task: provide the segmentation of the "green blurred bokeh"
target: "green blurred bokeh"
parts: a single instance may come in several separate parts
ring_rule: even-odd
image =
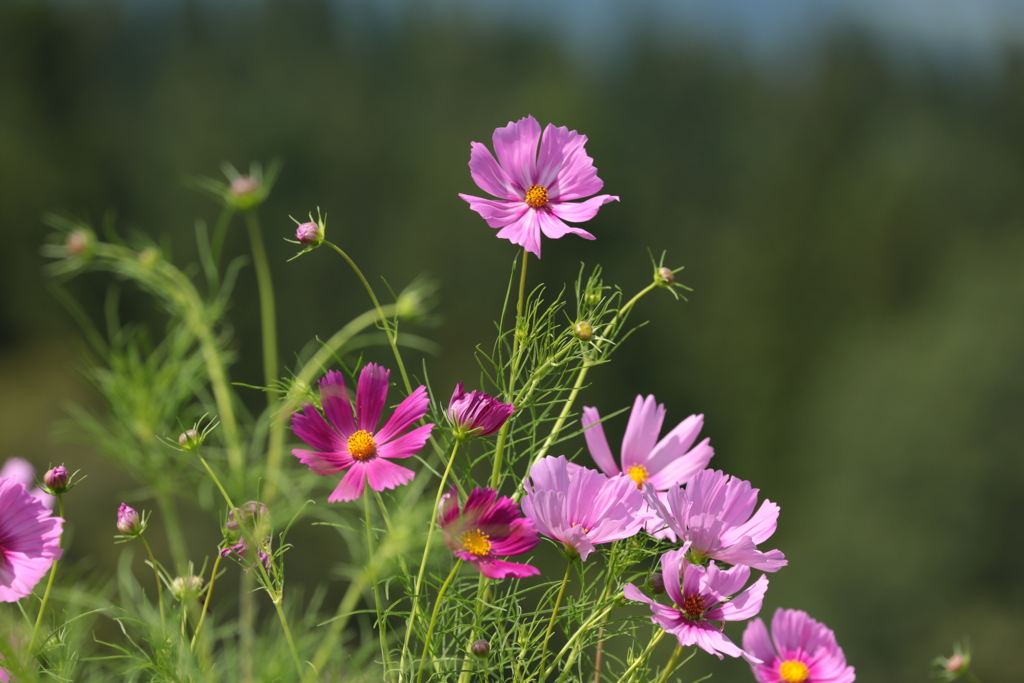
[[[458,199],[457,192],[477,193],[466,168],[470,140],[489,142],[493,128],[528,114],[584,132],[607,192],[622,196],[586,226],[598,239],[546,241],[529,277],[556,287],[574,277],[580,262],[604,264],[608,280],[630,293],[650,281],[648,248],[686,269],[679,278],[695,290],[686,304],[664,295],[645,299],[637,315],[650,321],[593,380],[582,401],[609,413],[650,392],[667,405],[669,424],[701,411],[717,454],[712,464],[753,483],[783,508],[772,546],[784,550],[791,565],[772,577],[763,617],[779,606],[804,609],[834,629],[861,681],[925,681],[929,659],[969,635],[983,681],[1024,679],[1024,662],[1014,653],[1024,637],[1024,531],[1024,229],[1024,54],[1010,50],[988,73],[893,64],[863,35],[836,31],[792,77],[729,54],[728,46],[632,44],[598,69],[546,39],[431,15],[385,27],[368,20],[344,26],[323,2],[226,3],[211,9],[183,1],[149,17],[117,2],[75,5],[12,1],[0,5],[0,456],[84,468],[90,477],[68,502],[75,535],[68,556],[82,567],[112,568],[120,551],[111,541],[116,504],[136,484],[85,450],[56,443],[49,435],[65,401],[97,402],[76,372],[75,327],[48,290],[38,249],[46,234],[40,215],[60,209],[97,221],[113,210],[122,229],[169,240],[177,263],[193,261],[195,217],[213,218],[216,207],[181,182],[190,175],[218,176],[221,162],[283,159],[283,173],[262,215],[279,298],[282,360],[369,307],[357,282],[341,261],[322,250],[290,263],[292,221],[319,207],[329,215],[328,231],[370,274],[380,274],[398,290],[423,272],[440,282],[442,326],[427,332],[445,351],[428,361],[432,383],[443,394],[460,379],[475,383],[474,346],[489,343],[515,252]],[[245,269],[230,316],[241,361],[231,370],[236,381],[259,383],[261,378],[255,278]],[[698,659],[683,679],[713,670],[717,681],[752,681],[745,664]],[[90,276],[75,281],[75,295],[98,313],[109,278]],[[127,298],[121,312],[126,321],[155,319],[143,298]],[[217,530],[196,528],[193,538],[216,544]],[[229,250],[246,252],[240,229],[229,237]],[[625,428],[622,417],[606,428],[614,442]],[[312,587],[313,570],[298,575]]]

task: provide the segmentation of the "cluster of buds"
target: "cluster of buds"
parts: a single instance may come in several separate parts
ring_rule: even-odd
[[[269,570],[271,559],[268,553],[272,540],[272,530],[270,514],[266,505],[257,501],[250,501],[228,512],[228,521],[224,525],[223,533],[227,545],[220,552],[222,557],[233,555],[240,560],[244,559],[250,548],[247,538],[259,540],[257,549],[259,561]]]

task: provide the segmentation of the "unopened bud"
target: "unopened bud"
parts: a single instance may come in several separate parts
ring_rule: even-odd
[[[232,194],[238,197],[255,193],[259,188],[259,182],[251,176],[240,176],[231,181],[230,187]]]
[[[78,228],[69,232],[65,237],[64,246],[66,251],[69,256],[80,257],[86,257],[91,253],[95,238],[91,231],[82,228]]]
[[[44,473],[43,482],[49,493],[56,495],[64,493],[68,487],[70,477],[68,471],[62,466],[58,466]]]
[[[651,574],[648,579],[648,586],[652,594],[657,595],[665,594],[665,584],[663,574],[655,572]]]
[[[587,294],[585,299],[587,306],[593,308],[597,306],[601,303],[602,297],[601,293],[598,291],[594,291]]]
[[[198,597],[203,587],[203,581],[201,577],[190,575],[191,576],[177,577],[171,582],[170,589],[174,597],[180,602],[186,602],[194,599]]]
[[[123,503],[119,507],[117,515],[117,528],[123,535],[133,537],[137,536],[142,533],[144,527],[138,513],[132,508]]]
[[[471,653],[477,657],[483,658],[487,656],[489,652],[490,646],[488,641],[484,639],[479,639],[471,644]]]
[[[958,653],[951,656],[947,661],[945,665],[945,670],[950,673],[960,673],[965,667],[966,662],[964,656]]]
[[[579,339],[584,340],[590,339],[594,333],[593,327],[589,322],[583,321],[579,321],[574,325],[573,330],[574,335]]]
[[[663,287],[666,287],[670,285],[674,282],[674,275],[671,269],[665,267],[661,267],[657,269],[656,278],[657,284]]]
[[[190,450],[198,446],[200,442],[199,435],[195,429],[188,429],[179,436],[178,441],[179,445],[186,450]]]
[[[323,242],[324,236],[324,231],[321,226],[314,222],[307,222],[299,225],[296,230],[296,239],[301,244],[312,247],[318,246]]]

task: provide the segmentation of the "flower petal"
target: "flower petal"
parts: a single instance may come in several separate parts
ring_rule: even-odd
[[[597,239],[592,234],[582,229],[567,225],[558,218],[551,212],[547,210],[536,210],[537,220],[541,230],[546,237],[553,239],[557,239],[569,234],[573,234],[589,240]]]
[[[620,201],[619,196],[605,195],[600,195],[582,202],[568,202],[557,200],[550,201],[547,206],[554,215],[564,220],[575,223],[587,221],[593,218],[598,212],[601,206],[612,201]]]
[[[354,461],[346,451],[317,451],[301,449],[293,449],[292,454],[296,457],[312,471],[322,476],[333,475],[351,466]]]
[[[714,450],[709,444],[709,439],[705,438],[702,442],[686,453],[679,452],[675,460],[663,466],[660,470],[652,473],[649,480],[657,489],[662,490],[675,486],[686,484],[699,472],[706,468],[714,454]],[[651,464],[649,469],[660,469],[655,465]],[[667,450],[663,452],[671,452]]]
[[[575,131],[569,131],[567,127],[557,127],[549,123],[544,130],[541,140],[537,166],[536,183],[547,188],[552,187],[559,174],[566,166],[570,166],[578,161],[577,156],[582,153],[587,138]],[[600,190],[600,185],[595,191]]]
[[[410,482],[415,477],[415,472],[406,468],[379,457],[368,461],[363,466],[371,488],[378,492],[387,489],[392,489]]]
[[[522,191],[524,196],[527,189],[535,183],[538,145],[541,133],[540,125],[531,115],[501,128],[497,128],[494,132],[492,140],[497,159],[504,171]]]
[[[742,641],[743,649],[751,656],[764,662],[769,662],[775,658],[775,652],[771,642],[767,628],[763,620],[759,618],[750,621],[742,636]]]
[[[426,386],[419,386],[413,392],[400,403],[382,428],[375,436],[375,440],[379,443],[391,441],[394,437],[408,429],[414,423],[424,417],[429,407],[429,401]]]
[[[383,458],[393,459],[410,457],[421,449],[429,438],[434,424],[428,423],[386,443],[380,443],[377,447],[378,459]]]
[[[372,433],[376,431],[386,400],[388,389],[388,382],[390,371],[375,363],[368,363],[361,371],[357,387],[356,404],[356,417],[359,429]]]
[[[325,415],[335,429],[346,439],[356,431],[349,394],[342,374],[337,371],[329,371],[319,383],[321,399]],[[323,450],[330,449],[306,441],[312,445]]]
[[[662,425],[665,413],[665,405],[656,403],[655,397],[651,394],[645,398],[638,395],[634,402],[623,438],[621,452],[621,459],[623,470],[627,471],[635,465],[646,466],[651,452],[658,438]]]
[[[590,453],[598,467],[608,476],[614,476],[622,473],[613,457],[600,420],[600,415],[597,409],[592,407],[584,407],[581,422],[584,430],[584,434]]]
[[[329,425],[312,404],[308,404],[303,407],[302,412],[297,412],[292,415],[292,430],[303,441],[317,449],[324,451],[347,451],[347,441],[335,430]]]
[[[511,201],[486,199],[460,193],[459,197],[468,202],[471,209],[477,212],[487,223],[490,228],[502,228],[520,219],[531,208],[524,201],[520,200]]]
[[[476,142],[471,142],[471,154],[469,165],[473,181],[484,191],[496,197],[512,200],[522,200],[525,195],[525,188],[521,189],[516,186],[513,180],[497,162],[484,144]]]
[[[492,579],[517,578],[524,578],[540,574],[540,570],[532,565],[511,562],[490,557],[480,559],[472,564],[485,576]]]
[[[519,218],[504,227],[495,235],[500,238],[507,239],[512,243],[523,247],[526,251],[534,254],[537,258],[541,257],[540,241],[541,229],[538,219],[538,210],[528,208]]]
[[[355,500],[362,495],[366,481],[366,473],[362,465],[358,463],[355,463],[344,475],[332,493],[328,498],[328,502],[345,502]]]

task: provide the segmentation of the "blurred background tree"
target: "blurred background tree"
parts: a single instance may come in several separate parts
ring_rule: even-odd
[[[292,221],[319,206],[329,215],[328,236],[397,290],[424,272],[440,282],[442,326],[428,332],[444,349],[428,363],[440,400],[457,380],[476,378],[473,347],[489,342],[514,253],[456,195],[476,191],[466,168],[470,140],[489,142],[492,129],[527,114],[584,132],[608,191],[623,198],[586,225],[599,239],[548,241],[530,279],[557,285],[574,277],[580,261],[603,263],[609,280],[632,292],[649,281],[648,247],[686,269],[679,278],[695,289],[687,304],[651,297],[636,314],[653,320],[595,380],[582,401],[609,413],[650,392],[667,405],[671,425],[692,412],[705,412],[717,467],[750,481],[783,507],[776,539],[792,564],[772,578],[763,617],[779,606],[804,609],[834,629],[861,681],[924,681],[930,658],[969,633],[982,680],[1021,680],[1024,664],[1014,652],[1024,634],[1024,530],[1024,419],[1024,51],[995,42],[965,61],[958,51],[900,46],[866,26],[835,21],[789,48],[765,8],[738,17],[734,35],[661,21],[654,1],[631,23],[607,3],[596,3],[619,32],[571,32],[564,8],[546,18],[534,2],[508,27],[496,1],[495,18],[459,3],[367,5],[321,1],[74,3],[11,0],[0,5],[0,441],[0,454],[85,469],[90,477],[68,502],[75,528],[68,556],[82,569],[114,567],[114,500],[133,490],[133,481],[89,452],[48,437],[66,401],[97,402],[76,370],[76,327],[47,288],[38,249],[46,234],[40,214],[61,209],[97,222],[114,211],[119,226],[162,239],[179,265],[194,259],[193,220],[217,209],[182,183],[190,175],[217,175],[221,162],[282,159],[284,169],[263,214],[280,308],[282,359],[368,308],[353,275],[322,251],[290,264]],[[244,270],[230,315],[239,359],[233,380],[261,382],[255,277]],[[110,279],[92,275],[75,280],[75,296],[98,317]],[[704,663],[684,672],[715,671],[716,681],[752,681],[743,662]],[[145,298],[124,296],[122,319],[161,324]],[[209,554],[219,530],[196,528],[192,551]],[[298,569],[289,575],[312,586],[331,578]],[[239,228],[229,236],[229,254],[247,250]],[[625,427],[622,419],[606,427],[614,442]],[[774,49],[752,39],[761,24]]]

